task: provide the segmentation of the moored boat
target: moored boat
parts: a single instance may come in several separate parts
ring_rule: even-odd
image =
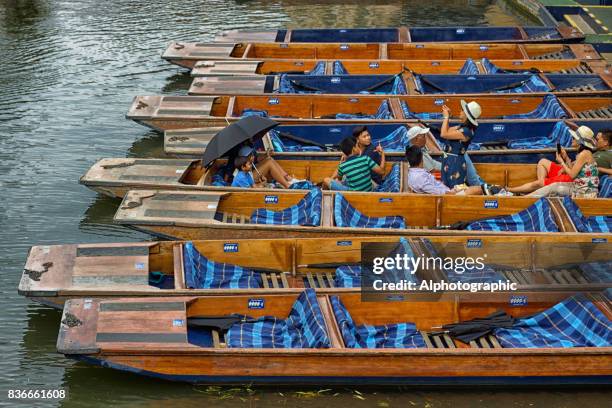
[[[512,282],[522,291],[548,291],[597,290],[606,289],[612,278],[610,254],[612,243],[595,243],[583,237],[541,236],[525,239],[521,237],[481,237],[474,235],[465,237],[398,238],[394,237],[350,237],[339,239],[322,238],[314,239],[224,240],[184,242],[169,241],[132,243],[111,243],[34,246],[30,249],[18,289],[20,294],[41,303],[60,309],[66,300],[78,297],[103,298],[163,296],[168,297],[206,295],[296,293],[306,288],[315,288],[322,293],[356,292],[361,289],[364,259],[363,243],[390,246],[389,254],[404,253],[412,257],[440,260],[468,257],[486,262],[481,269],[463,267],[445,268],[439,264],[420,264],[413,273],[405,270],[406,278],[416,281]],[[513,295],[511,291],[502,291],[499,296],[510,301]]]
[[[612,210],[607,199],[589,199],[553,198],[429,195],[394,196],[388,193],[359,193],[345,194],[314,189],[308,192],[285,190],[273,193],[250,191],[239,192],[132,190],[126,194],[114,217],[116,223],[167,239],[183,239],[187,240],[256,238],[370,236],[389,235],[469,235],[477,230],[482,235],[509,235],[528,236],[554,233],[575,234],[596,239],[608,239],[612,228]]]
[[[390,75],[371,74],[363,75],[311,75],[287,74],[254,76],[250,75],[232,76],[210,76],[195,78],[188,91],[190,95],[231,95],[318,94],[369,95],[415,95],[448,94],[461,95],[465,97],[474,97],[481,94],[505,94],[512,95],[528,93],[538,95],[553,94],[561,96],[584,95],[609,95],[612,91],[611,81],[612,74],[540,74],[534,73],[455,75],[433,74],[417,74],[404,71]]]
[[[435,60],[431,61],[411,60],[317,60],[292,59],[257,61],[235,61],[213,60],[198,61],[190,72],[193,77],[214,76],[259,75],[273,75],[281,73],[287,73],[313,75],[317,73],[322,74],[340,75],[395,74],[406,71],[424,74],[509,74],[527,72],[540,72],[556,74],[589,74],[598,73],[605,74],[609,73],[608,63],[601,61],[560,60],[490,60],[486,58],[475,60],[469,58],[465,60]]]
[[[336,95],[318,95],[314,95],[228,96],[138,96],[134,98],[126,117],[158,131],[190,128],[223,127],[245,115],[255,113],[272,118],[281,124],[322,123],[334,124],[351,123],[404,123],[422,120],[430,122],[441,122],[441,105],[447,105],[455,116],[461,111],[460,104],[462,97],[453,95],[389,96],[362,95],[351,97]],[[479,95],[476,99],[483,109],[479,123],[493,122],[500,123],[512,121],[557,120],[561,118],[578,119],[588,121],[608,120],[612,118],[612,97],[561,97],[549,96],[553,101],[548,102],[545,97],[526,95]],[[547,103],[552,103],[555,108],[549,108]]]
[[[221,61],[259,61],[292,59],[309,60],[368,60],[372,61],[399,60],[445,61],[450,60],[478,59],[487,58],[493,60],[555,60],[570,59],[590,61],[601,60],[599,53],[589,44],[491,44],[487,43],[475,44],[441,43],[417,44],[404,43],[388,44],[330,44],[312,43],[308,44],[290,43],[275,44],[254,42],[242,43],[200,43],[172,42],[161,57],[171,63],[190,69],[197,63],[204,60]]]
[[[572,43],[579,42],[585,37],[580,31],[564,24],[553,27],[527,26],[501,27],[409,27],[387,28],[358,28],[336,29],[327,28],[307,29],[285,29],[265,31],[249,31],[231,30],[222,33],[215,38],[215,42],[242,42],[249,41],[283,43],[419,43],[442,42],[478,43],[482,42],[501,43]]]
[[[582,294],[569,297],[562,293],[530,293],[528,303],[511,304],[478,294],[447,293],[434,303],[426,298],[408,302],[365,302],[360,294],[318,295],[310,288],[300,294],[248,296],[163,298],[102,300],[92,299],[77,299],[66,301],[57,343],[58,351],[70,358],[119,370],[169,380],[199,383],[244,384],[330,384],[473,385],[527,385],[612,384],[609,367],[612,363],[612,348],[610,344],[610,300],[600,293]],[[459,340],[456,334],[439,329],[444,325],[487,316],[497,309],[511,315],[504,327],[493,328],[474,340]],[[578,323],[583,330],[571,330]]]

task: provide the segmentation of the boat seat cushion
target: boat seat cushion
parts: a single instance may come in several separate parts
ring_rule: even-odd
[[[578,295],[565,300],[546,310],[531,317],[518,320],[511,328],[501,328],[495,329],[494,334],[504,348],[535,348],[558,347],[607,347],[612,346],[612,325],[609,319],[590,301],[583,295]]]
[[[460,75],[478,75],[479,73],[478,67],[477,67],[475,63],[471,58],[467,58],[464,64],[458,73]]]
[[[557,119],[567,118],[568,116],[555,95],[549,94],[543,100],[534,110],[526,113],[509,115],[503,116],[503,119],[536,119],[559,118]]]
[[[526,209],[515,214],[490,218],[473,222],[467,226],[466,230],[503,231],[526,232],[560,232],[554,219],[550,205],[546,198],[541,198]]]
[[[598,194],[599,198],[612,198],[612,177],[606,175],[600,178],[599,190]]]
[[[491,283],[500,281],[505,282],[506,278],[494,268],[490,265],[486,265],[482,268],[477,267],[480,265],[474,264],[469,267],[455,263],[453,263],[453,268],[449,267],[443,263],[441,270],[446,275],[446,279],[450,282],[480,282],[484,283],[487,282]],[[440,254],[430,240],[426,238],[421,238],[420,243],[425,247],[429,257],[444,259],[446,258]]]
[[[435,120],[442,119],[443,114],[438,112],[427,112],[415,113],[411,111],[406,101],[401,101],[400,103],[403,114],[405,119],[412,119],[431,120]]]
[[[183,246],[183,264],[186,287],[193,289],[229,289],[258,288],[262,287],[261,276],[254,271],[237,265],[216,262],[209,259],[202,255],[194,246],[192,242],[186,242]]]
[[[376,187],[375,192],[395,192],[399,193],[401,188],[401,169],[400,164],[395,163],[392,167],[391,171],[386,175],[382,183]]]
[[[409,145],[408,132],[407,128],[405,126],[401,126],[386,136],[382,138],[372,141],[372,145],[381,145],[385,152],[399,152],[404,153],[407,146]]]
[[[330,342],[323,315],[318,303],[314,289],[306,289],[296,300],[287,318],[283,319],[270,316],[261,317],[254,322],[240,322],[231,326],[227,334],[227,346],[235,348],[330,348]]]
[[[608,233],[612,232],[612,217],[606,216],[597,216],[585,217],[582,213],[580,209],[570,197],[563,197],[563,205],[571,219],[578,232],[589,233]]]
[[[319,226],[321,218],[322,196],[321,190],[317,188],[310,191],[295,205],[279,211],[274,211],[263,208],[254,210],[250,218],[250,222],[254,224],[283,225]]]
[[[334,282],[336,287],[361,287],[361,282],[362,270],[361,265],[344,265],[336,269]],[[386,272],[376,278],[381,279],[385,282],[398,282],[402,280],[410,282],[419,283],[420,281],[410,264],[408,268],[400,268],[386,269]],[[398,255],[402,258],[405,254],[410,258],[415,256],[411,247],[406,238],[400,237],[398,243],[389,253],[386,257],[394,258]]]
[[[563,122],[557,122],[554,126],[549,135],[542,137],[533,137],[510,141],[508,143],[508,147],[511,149],[531,149],[554,148],[558,142],[565,147],[570,147],[572,143],[572,137],[570,133],[570,128]]]
[[[335,226],[340,227],[367,228],[407,228],[403,216],[368,217],[360,212],[351,205],[341,193],[335,192],[334,209]]]
[[[269,116],[267,111],[265,110],[261,110],[246,108],[248,109],[245,109],[241,112],[240,117],[258,116],[261,117],[267,117]]]
[[[369,349],[388,348],[422,348],[426,347],[423,337],[418,331],[415,324],[408,322],[383,325],[355,325],[350,314],[343,304],[338,296],[331,296],[330,299],[335,318],[342,335],[346,348],[365,348]]]
[[[374,115],[354,114],[337,113],[335,116],[336,119],[393,119],[393,115],[390,109],[388,100],[385,99],[379,106],[376,113]]]
[[[349,75],[348,71],[344,66],[341,61],[337,60],[333,62],[333,68],[332,66],[333,75]]]

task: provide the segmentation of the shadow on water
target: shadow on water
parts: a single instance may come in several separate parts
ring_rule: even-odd
[[[163,134],[153,130],[150,130],[141,137],[134,141],[127,151],[127,157],[144,158],[169,158],[171,157],[164,152],[163,141]]]
[[[166,82],[162,89],[162,93],[166,94],[177,95],[186,95],[189,88],[191,84],[193,79],[189,72],[183,71],[177,73],[166,78]]]

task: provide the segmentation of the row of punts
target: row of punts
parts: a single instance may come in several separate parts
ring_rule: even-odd
[[[442,119],[441,109],[444,104],[451,109],[451,119],[456,120],[461,110],[460,103],[462,97],[454,95],[434,96],[400,96],[359,95],[350,97],[337,95],[318,95],[295,95],[253,96],[249,95],[215,96],[138,96],[134,98],[126,116],[139,123],[159,131],[194,128],[223,127],[232,122],[239,120],[242,116],[256,114],[269,117],[282,124],[305,124],[326,123],[330,124],[355,123],[365,124],[418,122],[439,123]],[[476,98],[483,110],[479,123],[505,124],[514,120],[527,123],[546,120],[557,121],[564,118],[588,121],[610,120],[612,116],[612,98],[608,96],[596,97],[569,97],[518,95],[480,95]]]
[[[196,68],[200,61],[234,61],[239,62],[252,61],[256,62],[272,60],[340,60],[344,61],[357,60],[388,62],[397,61],[427,61],[449,62],[453,60],[464,60],[469,58],[479,60],[486,58],[490,60],[530,60],[530,63],[552,63],[563,60],[573,60],[592,61],[601,60],[599,53],[589,44],[465,44],[443,43],[417,44],[382,44],[378,43],[364,44],[321,44],[317,43],[303,44],[290,43],[272,44],[256,42],[240,43],[197,43],[171,42],[161,57],[169,62],[189,69]]]
[[[571,150],[567,119],[598,131],[607,127],[612,117],[612,82],[608,66],[578,30],[562,25],[555,27],[453,27],[366,29],[303,29],[221,33],[214,43],[172,42],[161,58],[191,70],[194,80],[187,96],[137,96],[126,117],[164,133],[164,152],[182,159],[105,158],[94,164],[79,182],[102,194],[121,199],[113,221],[167,241],[34,246],[30,250],[19,286],[21,295],[63,311],[56,348],[68,358],[167,380],[228,384],[399,384],[403,385],[612,384],[612,308],[610,291],[612,210],[607,199],[612,182],[604,178],[600,198],[421,195],[410,193],[403,160],[408,124],[431,127],[426,146],[436,158],[443,148],[438,129],[443,104],[449,106],[456,121],[461,98],[476,98],[483,112],[470,154],[483,180],[510,187],[535,179],[538,158],[554,158],[557,142]],[[290,189],[268,188],[240,189],[228,186],[219,173],[226,162],[219,158],[206,168],[200,157],[217,132],[244,116],[267,116],[281,123],[255,144],[301,181]],[[339,155],[337,143],[359,124],[367,124],[374,141],[390,152],[384,182],[372,193],[322,191],[316,186],[334,171]],[[469,284],[445,290],[372,290],[371,252],[374,245],[383,255],[450,259],[452,264],[393,269],[392,281]],[[468,339],[448,327],[478,319],[491,322],[502,314],[511,321]],[[471,293],[471,284],[508,284],[498,291]],[[457,262],[468,257],[484,259],[484,268],[464,267]]]

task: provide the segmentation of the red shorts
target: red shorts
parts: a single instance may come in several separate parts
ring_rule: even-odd
[[[559,174],[563,168],[562,166],[552,161],[547,176],[544,180],[544,185],[547,185],[558,182],[572,182],[573,180],[567,173]]]

